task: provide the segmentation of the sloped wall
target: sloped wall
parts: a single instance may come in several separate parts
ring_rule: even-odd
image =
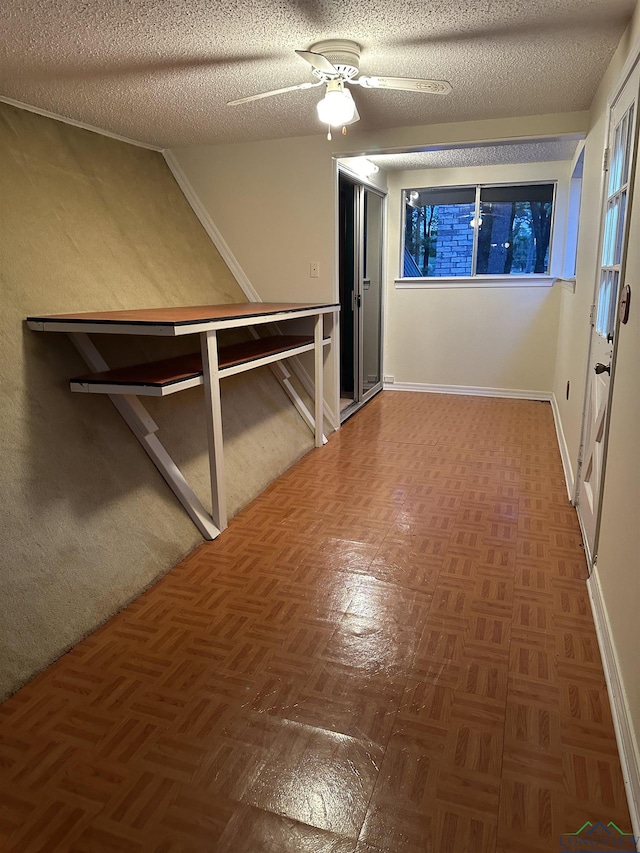
[[[0,516],[0,697],[8,694],[136,595],[202,539],[150,461],[106,398],[70,394],[67,380],[86,368],[65,335],[31,333],[23,323],[27,314],[245,301],[243,294],[193,214],[160,155],[0,104],[0,417],[2,512]],[[313,437],[267,368],[222,382],[230,513],[236,512],[313,445]],[[160,427],[159,435],[205,504],[209,507],[206,438],[200,389],[194,389],[148,406]],[[112,366],[198,347],[198,341],[157,341],[114,338],[98,344]]]

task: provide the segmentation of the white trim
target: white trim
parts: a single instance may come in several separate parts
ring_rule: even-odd
[[[161,147],[152,145],[141,141],[132,139],[77,120],[24,103],[11,98],[0,95],[0,101],[14,107],[85,130],[128,144],[158,152],[162,151]]]
[[[155,434],[158,429],[157,425],[139,400],[136,395],[109,396],[111,401],[153,462],[156,467],[205,539],[214,540],[220,532],[177,466]],[[89,368],[93,371],[109,370],[109,366],[87,334],[71,332],[69,337]]]
[[[228,526],[226,499],[226,487],[220,383],[217,331],[214,329],[200,335],[204,384],[207,435],[213,522],[221,532]]]
[[[263,300],[255,289],[198,196],[172,151],[166,148],[162,152],[168,167],[198,219],[247,299],[253,302],[262,302]],[[312,430],[313,417],[289,381],[289,374],[279,362],[271,366],[274,374],[302,417]],[[314,385],[298,359],[294,357],[289,362],[290,367],[312,399],[314,398]],[[335,429],[335,416],[325,400],[324,406],[325,416]],[[331,338],[335,338],[335,323]]]
[[[587,583],[592,611],[606,680],[623,777],[630,815],[633,833],[636,838],[637,849],[640,849],[640,754],[633,727],[610,623],[602,591],[596,566]]]
[[[634,71],[636,65],[640,59],[640,39],[637,39],[628,54],[627,58],[614,86],[607,104],[607,109],[609,112],[624,88],[629,78]]]
[[[394,391],[404,391],[424,393],[432,393],[490,397],[507,398],[551,402],[552,393],[530,390],[495,388],[491,387],[475,386],[441,385],[422,383],[398,382],[388,383],[384,382],[383,390]]]
[[[589,576],[592,574],[595,565],[589,541],[587,532],[582,515],[580,511],[579,502],[579,483],[576,483],[576,489],[572,502],[576,509],[576,513],[580,529]]]
[[[584,130],[577,131],[563,131],[555,133],[520,135],[496,137],[484,137],[459,141],[437,142],[433,141],[425,144],[415,144],[400,146],[379,146],[341,151],[332,155],[337,159],[361,156],[369,157],[387,154],[406,154],[435,151],[439,152],[454,149],[463,149],[490,146],[501,146],[521,142],[561,141],[574,138],[578,141],[585,139],[588,132],[588,110],[574,112],[581,113],[586,117]],[[407,171],[403,169],[388,170],[389,171]],[[535,116],[527,116],[526,118],[538,118]]]
[[[472,277],[459,277],[423,278],[398,278],[394,279],[396,289],[425,289],[496,288],[545,287],[551,287],[557,281],[556,277],[550,276],[521,276],[495,277]]]
[[[169,168],[182,191],[204,229],[208,235],[248,300],[252,302],[258,302],[263,301],[253,286],[210,216],[171,150],[165,149],[162,153]]]
[[[568,492],[569,499],[573,504],[574,498],[574,493],[575,481],[569,450],[564,432],[560,413],[556,397],[553,392],[551,395],[551,405],[559,448]]]
[[[70,380],[70,390],[79,393],[94,393],[112,395],[126,395],[161,397],[165,397],[184,390],[205,384],[202,371],[199,375],[161,385],[146,384],[142,381],[121,383],[115,382],[109,383],[92,381],[90,378],[82,381]],[[290,357],[314,350],[315,344],[311,342],[292,348],[283,350],[264,356],[260,356],[222,368],[218,367],[218,374],[221,379],[264,366],[271,365]],[[325,347],[330,344],[330,338],[324,338],[322,343]]]
[[[555,280],[563,289],[569,291],[571,294],[576,292],[576,277],[560,277]]]
[[[387,194],[387,189],[363,176],[351,168],[346,164],[342,162],[342,156],[334,156],[338,166],[338,172],[343,173],[349,178],[359,183],[361,183],[366,187],[374,190],[378,192]]]
[[[323,334],[323,317],[319,314],[316,318],[314,326],[314,417],[315,428],[314,433],[316,447],[322,447],[323,443],[324,393],[323,389],[324,369],[323,346],[324,337]]]
[[[290,361],[291,368],[302,385],[311,398],[314,399],[314,383],[306,369],[297,357],[293,357]],[[330,407],[325,398],[324,405],[324,416],[335,429],[336,417],[332,407]],[[332,334],[332,341],[336,336],[336,330],[335,325]]]
[[[582,138],[578,143],[572,160],[569,174],[573,177],[575,172],[576,167],[581,156],[586,146],[586,139]]]
[[[70,391],[77,393],[85,393],[113,395],[128,395],[156,397],[165,397],[178,392],[202,385],[204,378],[200,375],[164,386],[136,384],[96,383],[89,381],[70,381]]]
[[[333,207],[334,211],[333,224],[334,265],[333,274],[333,291],[332,300],[340,304],[340,249],[340,178],[341,170],[338,158],[332,157],[333,169]],[[333,386],[334,392],[332,396],[331,407],[332,411],[340,413],[341,367],[341,351],[342,345],[339,332],[339,323],[336,323],[332,335],[334,356],[333,361]],[[336,419],[333,413],[332,427],[337,430],[341,425],[340,416]]]

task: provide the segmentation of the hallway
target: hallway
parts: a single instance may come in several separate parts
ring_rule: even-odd
[[[333,436],[326,447],[308,453],[235,518],[219,540],[201,545],[140,598],[0,706],[0,851],[17,853],[476,853],[555,853],[562,833],[576,832],[587,821],[613,822],[627,833],[631,829],[607,694],[585,582],[586,567],[576,515],[569,503],[549,403],[384,391]]]

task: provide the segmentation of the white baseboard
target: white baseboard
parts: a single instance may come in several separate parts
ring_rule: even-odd
[[[552,392],[551,399],[551,404],[557,436],[569,499],[573,504],[574,496],[575,480],[570,455],[563,428],[559,409],[555,395]]]
[[[634,732],[610,625],[610,624],[596,566],[587,583],[609,697],[631,820],[633,833],[639,844],[640,838],[640,753]]]
[[[552,394],[546,392],[527,390],[497,388],[478,386],[439,385],[423,383],[396,382],[383,384],[383,390],[394,391],[405,391],[425,393],[431,393],[478,396],[520,399],[551,402]]]

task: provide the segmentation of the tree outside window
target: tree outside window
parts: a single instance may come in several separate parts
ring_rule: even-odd
[[[441,188],[405,191],[405,213],[403,277],[446,277],[484,275],[531,275],[548,273],[553,204],[554,184]]]

